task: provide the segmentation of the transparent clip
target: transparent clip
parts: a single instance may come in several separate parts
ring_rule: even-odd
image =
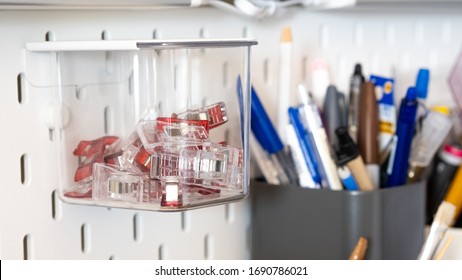
[[[99,200],[119,200],[129,202],[152,202],[161,197],[161,191],[159,182],[150,180],[146,173],[136,173],[122,169],[116,166],[95,163],[93,167],[93,187],[92,198]]]
[[[156,121],[152,120],[145,120],[140,122],[137,127],[138,134],[145,149],[150,153],[154,152],[159,146],[173,150],[180,146],[199,142],[206,143],[210,143],[208,132],[208,121],[192,120],[183,120],[176,118],[158,118]]]
[[[242,161],[242,149],[213,144],[209,146],[204,146],[202,150],[182,149],[178,153],[162,152],[154,152],[151,156],[151,162],[150,177],[154,179],[164,179],[168,177],[176,177],[182,182],[188,182],[200,185],[210,186],[211,185],[219,186],[224,185],[239,185],[242,181],[243,176]]]
[[[199,109],[193,109],[177,114],[176,113],[176,117],[180,119],[191,120],[204,120],[208,121],[209,130],[221,125],[227,122],[228,118],[226,108],[224,102],[219,102]]]

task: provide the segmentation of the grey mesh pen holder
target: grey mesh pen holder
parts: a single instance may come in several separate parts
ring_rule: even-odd
[[[293,186],[280,186],[255,181],[251,183],[252,205],[252,259],[348,259],[359,237],[364,235],[368,240],[368,247],[366,252],[365,259],[416,259],[424,240],[425,212],[425,182],[420,182],[404,186],[367,192],[363,191],[339,191],[306,189]]]

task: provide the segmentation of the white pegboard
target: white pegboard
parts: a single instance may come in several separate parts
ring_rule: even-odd
[[[279,34],[283,26],[292,25],[294,41],[294,68],[293,85],[303,81],[309,85],[309,65],[317,56],[326,59],[330,66],[331,75],[340,90],[347,92],[349,77],[356,62],[363,63],[365,72],[385,75],[396,74],[398,98],[404,94],[405,88],[413,83],[418,67],[429,67],[432,75],[429,97],[431,104],[453,104],[446,82],[447,75],[454,59],[461,46],[462,14],[460,9],[448,10],[401,11],[393,10],[374,11],[354,10],[335,12],[310,12],[300,9],[295,9],[281,17],[262,21],[239,17],[209,8],[147,11],[0,11],[0,80],[2,100],[0,104],[0,119],[2,155],[0,174],[2,194],[0,200],[0,258],[5,259],[22,259],[26,256],[31,259],[185,259],[249,259],[250,210],[248,201],[227,206],[220,206],[183,213],[159,213],[63,204],[54,195],[57,184],[53,141],[41,115],[51,100],[45,88],[32,94],[23,89],[21,99],[18,92],[18,75],[36,69],[33,77],[43,77],[38,81],[30,81],[36,85],[46,85],[50,75],[46,70],[40,71],[37,65],[29,65],[28,54],[24,49],[26,42],[43,41],[47,37],[52,40],[81,40],[112,39],[189,38],[206,37],[212,38],[249,36],[257,38],[260,44],[252,49],[252,73],[254,83],[270,113],[276,104]],[[25,155],[24,172],[21,176],[21,155]]]

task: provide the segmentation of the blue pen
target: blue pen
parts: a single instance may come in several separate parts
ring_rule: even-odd
[[[414,133],[416,116],[418,106],[416,89],[414,87],[410,87],[407,92],[405,98],[402,99],[400,108],[396,133],[397,142],[390,158],[389,172],[391,170],[387,185],[388,187],[392,187],[402,185],[406,183],[411,146]]]
[[[296,172],[295,166],[284,150],[284,146],[259,99],[254,87],[252,85],[251,92],[251,129],[255,137],[262,147],[265,150],[270,154],[275,164],[280,165],[287,176],[289,183],[294,185],[298,185],[298,175]]]
[[[313,148],[310,144],[309,136],[302,123],[299,117],[299,109],[290,107],[288,110],[289,118],[290,122],[293,126],[297,136],[299,145],[302,151],[304,158],[306,164],[314,182],[317,186],[321,184],[321,179],[316,161],[315,154]]]

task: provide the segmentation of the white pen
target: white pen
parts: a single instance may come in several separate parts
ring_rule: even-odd
[[[342,190],[343,188],[337,173],[337,167],[331,156],[331,149],[328,142],[327,136],[320,117],[317,107],[311,99],[307,91],[303,85],[299,85],[298,87],[300,99],[303,105],[301,112],[305,119],[305,123],[310,133],[312,134],[313,140],[319,155],[321,164],[323,168],[327,182],[330,188],[334,190]]]
[[[272,161],[267,154],[261,147],[255,138],[252,132],[249,138],[250,149],[252,154],[252,158],[255,159],[257,164],[259,168],[266,180],[270,184],[278,185],[281,183],[277,176],[282,172],[278,172]]]
[[[287,143],[286,130],[289,120],[287,110],[290,106],[291,100],[291,86],[292,52],[292,35],[290,27],[286,27],[282,30],[280,42],[279,63],[279,73],[278,96],[277,127],[277,131],[282,141],[285,145]]]

